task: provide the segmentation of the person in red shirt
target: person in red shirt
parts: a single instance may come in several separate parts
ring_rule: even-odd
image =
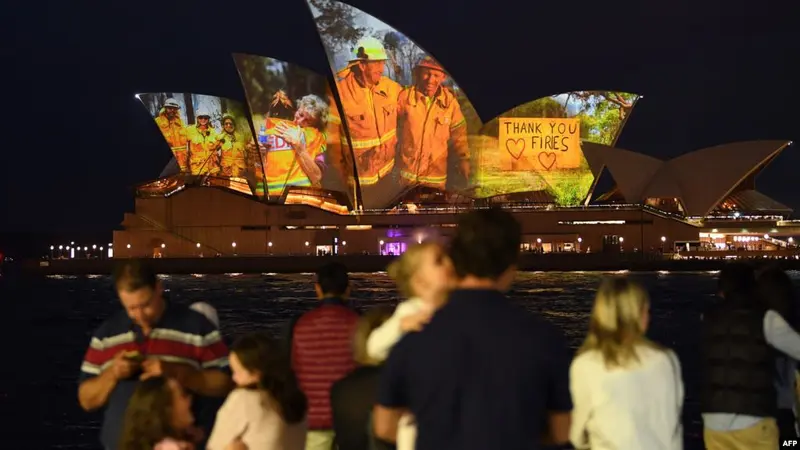
[[[356,367],[352,352],[352,341],[359,315],[345,303],[350,291],[348,274],[345,266],[338,263],[329,263],[317,270],[315,290],[321,304],[290,323],[289,337],[292,365],[302,390],[309,400],[308,421],[307,450],[325,449],[330,450],[334,440],[333,423],[330,399],[330,392],[332,384],[344,377]]]

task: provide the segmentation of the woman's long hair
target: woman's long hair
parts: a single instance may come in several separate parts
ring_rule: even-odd
[[[157,443],[166,438],[180,438],[180,432],[172,427],[172,408],[174,399],[172,390],[166,378],[162,377],[154,377],[140,382],[128,403],[123,424],[123,429],[119,450],[152,450]]]
[[[276,409],[286,423],[293,424],[301,422],[306,416],[308,404],[306,396],[300,389],[288,356],[284,350],[275,340],[263,333],[253,333],[242,337],[235,342],[231,349],[244,368],[253,373],[258,373],[260,377],[256,387],[268,394],[266,401]]]
[[[644,314],[649,305],[649,299],[647,293],[640,285],[623,278],[614,278],[603,281],[598,290],[590,320],[589,331],[583,344],[578,351],[578,355],[593,350],[599,351],[607,367],[624,367],[632,361],[638,361],[636,350],[637,345],[644,345],[654,348],[661,348],[646,338],[642,320]]]

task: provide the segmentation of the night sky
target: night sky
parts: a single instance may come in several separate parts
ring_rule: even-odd
[[[27,231],[56,232],[100,231],[115,228],[133,205],[131,186],[157,177],[171,155],[151,117],[133,96],[138,92],[177,91],[203,93],[245,100],[231,52],[259,54],[303,65],[326,75],[331,72],[305,0],[212,2],[208,1],[104,2],[31,0],[26,2],[5,2],[0,37],[3,59],[3,161],[0,173],[0,232]],[[779,2],[676,0],[668,2],[633,1],[611,2],[555,1],[547,2],[443,0],[410,0],[403,3],[371,0],[348,1],[401,30],[441,61],[468,95],[484,120],[529,100],[571,90],[619,90],[643,94],[616,145],[667,159],[706,146],[747,139],[800,139],[798,132],[800,25],[789,1],[785,10],[769,7]],[[800,210],[800,187],[795,183],[800,149],[790,147],[757,179],[760,191]]]

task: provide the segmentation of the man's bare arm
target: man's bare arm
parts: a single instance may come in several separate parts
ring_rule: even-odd
[[[79,386],[78,398],[81,406],[85,411],[93,411],[102,407],[107,403],[109,395],[117,385],[117,380],[112,370],[105,370],[99,375],[82,382]]]
[[[379,405],[375,405],[373,409],[373,430],[376,437],[386,442],[395,443],[397,439],[398,424],[402,415],[403,415],[406,409],[398,408],[390,408]]]
[[[543,439],[543,443],[547,445],[563,445],[569,443],[569,435],[571,423],[571,412],[558,412],[550,411],[548,414],[548,427],[547,432]]]

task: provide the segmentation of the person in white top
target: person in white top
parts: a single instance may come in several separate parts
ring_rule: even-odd
[[[233,346],[230,355],[230,364],[237,389],[231,392],[218,413],[215,425],[206,447],[209,450],[226,450],[236,448],[244,448],[264,450],[304,450],[307,428],[306,418],[308,406],[306,397],[300,389],[290,365],[289,358],[278,343],[262,332],[241,337]]]
[[[683,448],[681,420],[684,392],[679,361],[673,352],[654,343],[645,337],[649,319],[649,299],[644,289],[631,281],[622,278],[604,281],[598,290],[591,316],[588,334],[570,368],[570,388],[574,406],[569,439],[577,449],[607,450],[678,450]]]
[[[370,334],[367,343],[367,356],[381,362],[387,358],[392,347],[408,332],[418,331],[429,321],[436,310],[442,306],[456,281],[455,273],[452,263],[443,246],[438,243],[430,241],[410,246],[405,253],[393,261],[387,268],[388,275],[396,282],[398,290],[403,297],[409,299],[400,303],[391,317],[385,323]],[[416,439],[416,429],[413,418],[409,413],[400,418],[397,436],[397,450],[413,450]]]

